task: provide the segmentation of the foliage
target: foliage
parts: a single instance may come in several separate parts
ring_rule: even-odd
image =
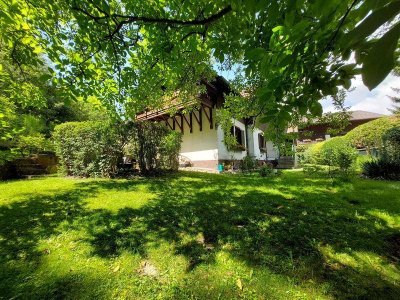
[[[55,143],[56,152],[58,156],[61,167],[65,170],[67,175],[83,177],[96,176],[109,177],[113,175],[117,172],[117,165],[122,157],[122,147],[121,142],[118,137],[116,130],[109,124],[103,122],[88,121],[84,122],[69,122],[58,125],[55,128],[53,136]]]
[[[50,151],[52,150],[52,146],[49,140],[44,137],[44,135],[40,134],[33,134],[31,135],[23,135],[19,136],[16,146],[22,155],[23,156],[28,156],[35,153],[39,153],[41,151]]]
[[[350,123],[350,118],[351,114],[349,111],[349,107],[345,107],[345,102],[347,95],[347,91],[342,88],[334,95],[332,95],[333,106],[336,112],[329,112],[324,114],[319,117],[315,118],[311,115],[306,116],[301,118],[298,123],[299,129],[307,127],[311,125],[315,125],[322,124],[327,127],[326,133],[332,136],[336,136],[341,134],[344,130]],[[314,133],[310,131],[306,133],[303,131],[301,136],[306,136],[307,134],[311,136]]]
[[[321,149],[325,142],[320,142],[318,143],[312,144],[308,146],[306,150],[304,152],[303,159],[302,163],[307,164],[321,164],[322,162],[322,160]]]
[[[400,101],[400,95],[399,97],[400,92],[400,88],[396,88],[392,87],[392,91],[397,95],[387,96],[391,99],[393,103],[393,107],[390,111],[395,114],[400,114],[400,105],[399,107]],[[397,74],[398,77],[400,74],[400,72],[398,76]]]
[[[312,144],[297,144],[295,148],[295,154],[297,157],[299,165],[306,161],[305,155],[307,150],[311,145]]]
[[[153,122],[147,121],[149,122],[139,122],[134,125],[134,132],[132,141],[133,151],[134,155],[138,161],[139,167],[142,174],[147,175],[152,175],[158,173],[163,170],[177,170],[179,165],[179,153],[181,146],[181,134],[171,130],[161,123]]]
[[[79,103],[60,96],[59,89],[55,84],[49,82],[49,71],[42,66],[28,66],[15,64],[14,59],[18,52],[12,53],[8,56],[2,47],[0,50],[0,147],[3,153],[0,165],[19,156],[28,155],[51,149],[50,143],[48,140],[55,125],[64,122],[69,121],[86,120],[90,118],[94,118],[98,120],[104,119],[105,114],[101,109],[96,107],[93,103]]]
[[[387,131],[386,131],[383,137],[384,142],[387,142],[391,144],[398,149],[400,149],[396,147],[400,146],[400,126],[399,126],[388,129]]]
[[[326,166],[324,166],[316,164],[303,164],[303,168],[302,168],[304,173],[310,175],[319,175],[325,173],[326,169]]]
[[[247,155],[240,161],[239,166],[239,168],[241,172],[245,173],[255,169],[257,165],[257,162],[255,158],[251,156]]]
[[[159,153],[161,164],[162,169],[171,170],[178,170],[179,164],[179,153],[181,148],[182,138],[181,133],[172,130],[167,132],[169,133],[162,137],[160,146]]]
[[[365,162],[363,165],[363,174],[370,178],[381,179],[396,180],[400,180],[400,160],[394,160],[394,161],[385,156],[380,157],[380,158]]]
[[[134,2],[126,0],[108,1],[31,0],[27,1],[2,1],[0,5],[0,36],[2,47],[13,53],[13,59],[21,66],[27,65],[40,66],[43,54],[49,60],[55,82],[62,85],[61,93],[84,98],[95,96],[109,109],[133,117],[137,112],[162,105],[165,100],[174,97],[177,89],[184,100],[192,101],[202,89],[197,83],[215,76],[212,67],[217,62],[223,70],[237,69],[239,85],[246,86],[245,102],[262,122],[282,124],[291,120],[291,114],[303,114],[322,115],[322,106],[318,101],[325,96],[336,94],[340,85],[348,90],[355,75],[361,73],[365,85],[372,90],[384,79],[394,66],[396,49],[400,33],[400,23],[396,16],[400,9],[400,2],[392,0],[372,1],[368,0],[296,1],[262,1],[248,0],[227,2],[223,0]],[[353,53],[356,63],[347,63]]]
[[[321,160],[322,164],[339,167],[340,171],[348,171],[352,166],[356,159],[357,155],[357,151],[351,146],[349,142],[342,137],[335,137],[328,140],[323,143],[320,150]]]
[[[311,164],[324,165],[338,167],[342,171],[348,171],[353,165],[357,157],[357,152],[351,145],[347,140],[342,137],[335,137],[326,141],[313,144],[309,146],[304,152],[303,157],[302,164]]]
[[[345,139],[349,141],[354,147],[361,148],[367,148],[368,151],[372,148],[378,148],[382,147],[383,143],[383,137],[386,131],[389,129],[400,125],[400,117],[396,116],[392,116],[390,117],[385,117],[374,120],[356,127],[345,135]]]
[[[268,177],[272,175],[274,170],[273,169],[272,165],[268,163],[267,163],[263,165],[259,168],[259,175],[262,177]]]
[[[400,180],[400,127],[394,127],[387,130],[383,137],[384,147],[378,159],[368,162],[364,163],[363,168],[363,174],[371,178],[380,178],[394,180]]]

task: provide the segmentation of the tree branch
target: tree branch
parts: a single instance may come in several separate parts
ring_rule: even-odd
[[[91,19],[98,23],[102,20],[110,18],[116,22],[116,26],[114,30],[109,34],[108,38],[113,38],[114,35],[117,34],[124,25],[136,23],[162,24],[167,25],[190,26],[197,26],[208,25],[216,21],[232,11],[231,4],[222,9],[218,12],[208,17],[204,18],[198,18],[191,20],[184,20],[164,18],[141,16],[135,16],[116,14],[105,14],[102,16],[96,16],[90,13],[84,9],[77,6],[73,6],[72,9],[82,13]]]

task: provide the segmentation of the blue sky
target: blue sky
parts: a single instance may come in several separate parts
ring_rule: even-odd
[[[369,91],[367,87],[365,87],[360,76],[353,80],[352,85],[355,89],[355,90],[349,93],[345,102],[345,105],[350,107],[350,110],[362,110],[374,112],[384,114],[390,114],[389,108],[391,108],[393,104],[391,100],[387,95],[395,95],[395,92],[390,88],[395,87],[400,88],[400,77],[396,77],[390,74],[384,81],[373,90]],[[325,112],[333,111],[333,106],[330,100],[326,99],[321,102],[323,106]]]

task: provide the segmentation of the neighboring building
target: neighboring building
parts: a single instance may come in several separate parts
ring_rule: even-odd
[[[223,107],[224,101],[224,94],[229,93],[229,87],[227,81],[222,77],[218,77],[212,82],[204,83],[206,87],[207,92],[200,96],[195,109],[188,113],[184,112],[186,106],[182,104],[176,104],[165,109],[145,112],[137,116],[137,120],[151,120],[163,122],[173,130],[179,131],[183,134],[182,138],[181,153],[182,160],[195,167],[202,168],[217,169],[218,164],[232,162],[240,160],[247,155],[254,156],[258,161],[273,160],[277,158],[277,153],[271,141],[264,141],[263,131],[259,128],[255,128],[250,124],[250,120],[233,120],[233,126],[231,130],[239,145],[236,150],[229,151],[224,142],[224,133],[220,125],[216,124],[215,118],[217,109]],[[172,108],[175,112],[173,115],[169,115]]]
[[[298,141],[302,143],[312,142],[325,140],[327,138],[331,136],[328,134],[329,124],[324,124],[318,123],[320,124],[312,124],[302,128],[298,128],[299,136]],[[385,115],[372,112],[365,111],[359,110],[349,112],[350,116],[349,122],[351,123],[338,135],[344,135],[351,130],[360,125],[379,118],[385,116]]]

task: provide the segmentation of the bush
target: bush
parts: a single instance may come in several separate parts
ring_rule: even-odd
[[[97,176],[109,177],[117,172],[117,166],[122,156],[122,145],[115,130],[106,122],[85,121],[87,122],[69,122],[58,125],[55,128],[53,136],[55,143],[56,152],[58,156],[61,167],[67,175],[78,176],[82,177]]]
[[[141,173],[145,175],[153,175],[165,170],[177,170],[179,165],[179,153],[181,146],[181,134],[171,130],[161,123],[151,122],[141,122],[134,125],[134,134],[132,142],[134,156],[137,158]]]
[[[335,137],[331,139],[326,141],[325,141],[321,147],[320,153],[320,157],[322,164],[338,167],[342,171],[348,171],[353,165],[357,157],[357,151],[342,137]]]
[[[383,137],[384,147],[382,152],[379,158],[377,159],[363,164],[363,174],[371,178],[379,178],[393,180],[400,180],[400,127],[395,127],[386,131]]]
[[[239,168],[243,173],[248,172],[255,169],[257,165],[256,159],[252,157],[247,155],[240,161]]]
[[[377,179],[400,180],[400,161],[392,161],[386,158],[387,157],[383,157],[378,159],[372,160],[374,161],[365,162],[363,166],[363,175],[368,176],[366,177]]]
[[[300,144],[302,145],[297,145],[295,149],[295,152],[297,156],[298,162],[300,164],[305,163],[305,156],[307,149],[312,145],[310,144]]]
[[[391,116],[377,119],[361,125],[348,132],[344,137],[353,147],[360,148],[366,148],[368,152],[373,148],[378,148],[382,147],[384,142],[383,139],[384,134],[391,128],[400,126],[400,117],[396,116]]]
[[[262,165],[259,170],[259,173],[261,177],[267,177],[272,175],[273,173],[273,169],[272,165],[267,163],[267,164]]]
[[[384,145],[385,146],[384,150],[384,154],[390,157],[390,160],[395,161],[400,160],[400,127],[395,127],[386,131],[383,137]]]
[[[36,154],[43,151],[48,151],[52,150],[52,146],[50,142],[45,138],[43,134],[36,133],[36,134],[27,135],[19,136],[17,141],[16,146],[23,156],[28,156],[32,154]]]
[[[303,164],[322,164],[321,149],[325,142],[320,142],[318,143],[312,144],[308,146],[306,150],[304,151],[303,158],[301,162]]]

